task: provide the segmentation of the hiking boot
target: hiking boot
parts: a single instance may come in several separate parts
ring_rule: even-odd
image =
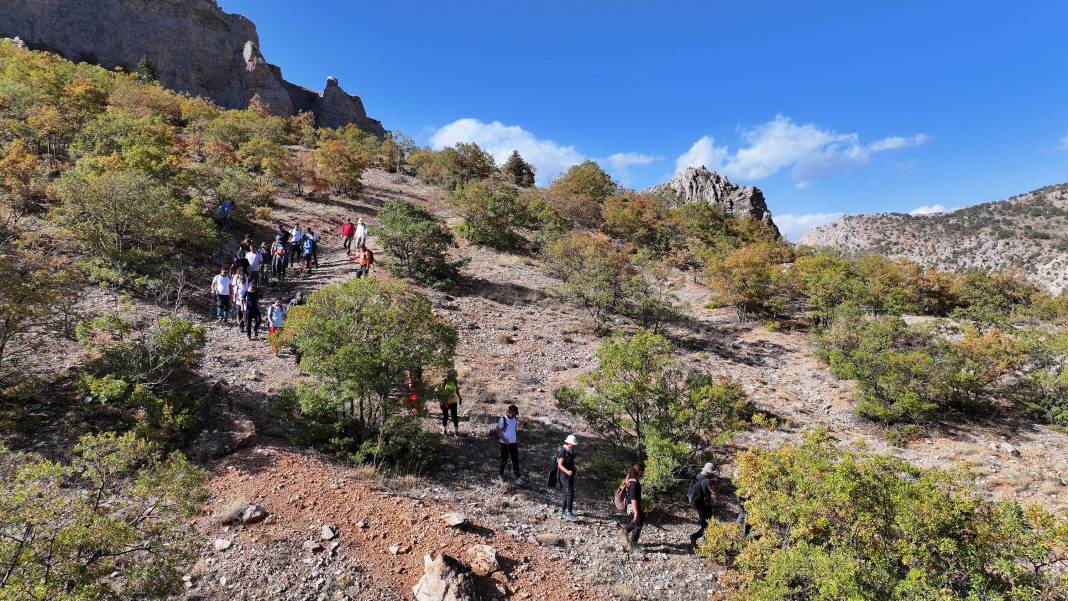
[[[577,518],[573,513],[569,512],[565,512],[562,516],[564,520],[566,520],[572,522],[576,522]]]

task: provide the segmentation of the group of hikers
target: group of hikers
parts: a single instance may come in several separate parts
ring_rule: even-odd
[[[260,306],[261,289],[272,283],[281,284],[284,280],[288,269],[294,265],[302,266],[306,275],[319,266],[319,247],[321,235],[312,228],[303,229],[298,221],[291,230],[277,222],[272,244],[263,241],[257,246],[249,234],[241,241],[229,266],[223,266],[211,281],[211,294],[216,320],[226,325],[236,316],[238,327],[251,339],[258,338],[264,319]],[[354,223],[348,217],[341,228],[341,238],[348,257],[352,257],[355,249],[356,277],[363,277],[371,274],[374,267],[374,253],[367,247],[368,227],[361,217]],[[283,330],[289,306],[300,299],[294,299],[288,302],[278,296],[266,311],[266,320],[269,334]],[[223,230],[229,229],[229,219],[222,221]]]

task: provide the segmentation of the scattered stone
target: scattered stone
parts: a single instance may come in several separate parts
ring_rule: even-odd
[[[544,546],[557,547],[562,547],[566,546],[566,540],[562,537],[558,535],[543,533],[535,534],[534,538],[536,542]]]
[[[302,546],[307,551],[313,553],[318,553],[324,550],[324,547],[315,540],[309,539],[304,542]]]
[[[475,544],[467,548],[467,557],[470,566],[473,573],[479,576],[488,576],[500,570],[500,566],[497,557],[496,550],[491,546],[484,544]]]
[[[1020,451],[1014,446],[1006,442],[1002,442],[1001,445],[1002,450],[1008,453],[1013,456],[1018,457],[1021,455]]]
[[[392,555],[396,555],[405,554],[410,551],[410,547],[404,545],[394,544],[389,547],[389,550]]]
[[[448,555],[432,552],[424,557],[424,574],[412,589],[413,594],[416,601],[474,601],[478,598],[475,587],[474,576],[460,561]]]
[[[265,520],[268,516],[268,512],[263,507],[256,505],[249,505],[244,511],[241,516],[241,523],[246,525],[259,523]]]
[[[224,538],[218,538],[214,540],[213,545],[214,550],[218,552],[224,551],[230,548],[232,544],[232,540]]]
[[[361,520],[357,522],[356,521],[356,526],[361,529],[365,529],[369,527],[366,521],[362,520]]]
[[[332,525],[327,524],[322,526],[320,534],[320,539],[326,541],[332,540],[337,537],[337,533],[336,528]]]
[[[466,514],[458,512],[451,512],[443,515],[443,518],[447,526],[454,528],[462,528],[469,525],[470,521]]]

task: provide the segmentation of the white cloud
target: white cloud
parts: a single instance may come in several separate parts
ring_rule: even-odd
[[[756,180],[768,177],[784,169],[790,169],[791,176],[798,187],[806,187],[816,180],[841,170],[868,162],[873,155],[882,152],[897,150],[926,143],[930,138],[922,133],[907,137],[890,136],[865,145],[857,133],[841,133],[821,128],[814,124],[799,124],[784,115],[778,115],[771,121],[740,131],[744,145],[731,154],[727,147],[714,147],[712,139],[707,136],[701,138],[685,153],[678,158],[676,166],[679,171],[689,165],[700,164],[720,171],[729,177],[739,180]]]
[[[434,131],[430,137],[431,148],[439,149],[462,142],[475,143],[491,154],[499,164],[504,163],[514,150],[518,150],[522,157],[535,166],[538,183],[545,184],[570,167],[591,158],[574,147],[562,145],[552,140],[539,138],[519,125],[506,125],[498,121],[486,123],[474,118],[462,118]],[[660,157],[633,152],[620,152],[601,159],[595,159],[607,170],[618,178],[627,178],[630,168],[646,166],[660,160]]]
[[[930,215],[934,214],[943,213],[947,211],[946,207],[941,204],[934,204],[932,205],[923,205],[912,210],[907,214],[914,216]]]
[[[728,152],[726,147],[715,147],[714,139],[708,136],[704,136],[696,141],[687,152],[678,157],[676,161],[676,172],[680,172],[689,167],[697,167],[704,166],[710,169],[716,169],[721,165]]]
[[[843,216],[843,212],[833,212],[831,213],[817,213],[796,215],[788,213],[774,216],[773,220],[785,238],[796,243],[806,232],[816,227],[830,223]]]

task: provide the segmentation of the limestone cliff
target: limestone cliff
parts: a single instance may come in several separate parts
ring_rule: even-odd
[[[284,81],[279,68],[267,62],[260,52],[259,38],[255,25],[244,16],[226,13],[212,0],[0,0],[0,37],[20,37],[30,48],[50,50],[71,59],[132,70],[143,56],[155,63],[160,83],[168,88],[209,98],[225,108],[244,108],[256,94],[274,113],[288,115],[305,109],[314,113],[320,125],[331,126],[352,123],[380,137],[384,132],[381,123],[367,117],[361,100],[342,91],[332,78],[323,95]]]
[[[651,191],[667,199],[671,207],[691,202],[704,202],[721,209],[726,213],[737,216],[748,216],[766,223],[777,230],[761,189],[751,186],[739,186],[723,176],[704,167],[689,167],[674,176],[671,182],[654,187]]]

